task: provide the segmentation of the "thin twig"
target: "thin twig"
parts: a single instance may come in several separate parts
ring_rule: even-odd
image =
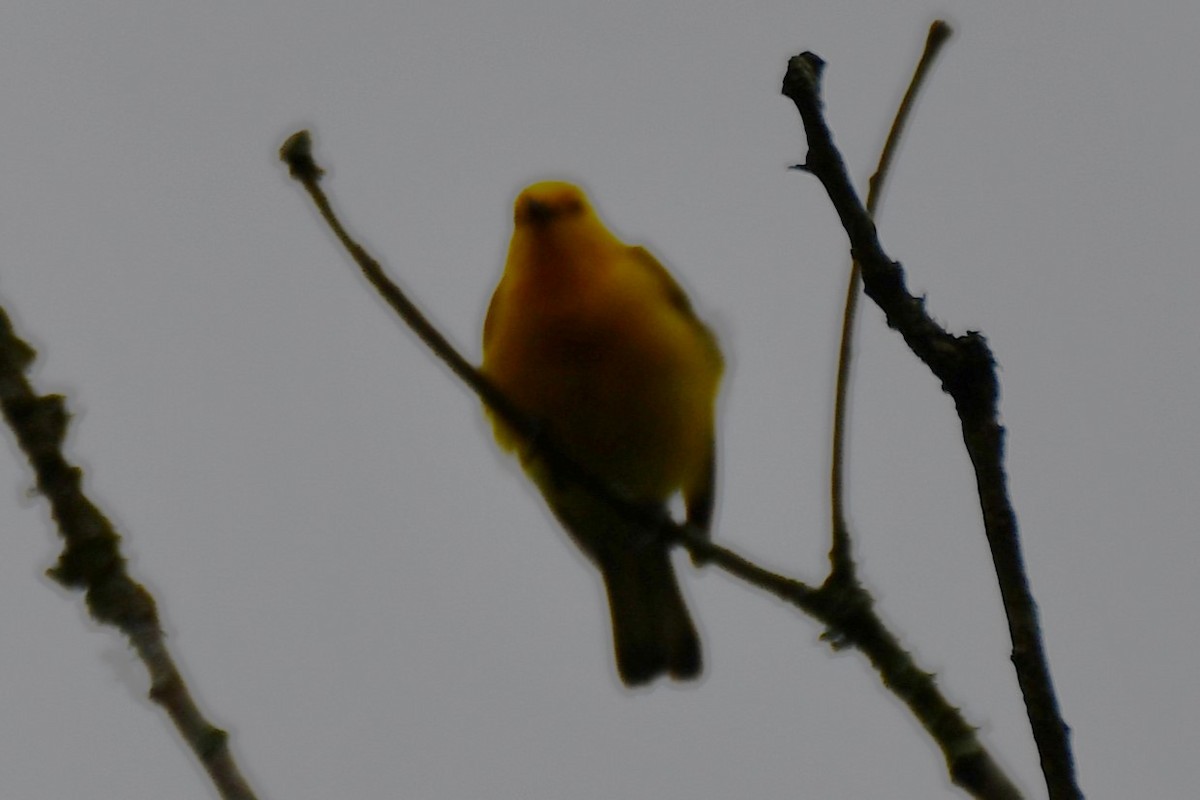
[[[1068,727],[1060,713],[1043,644],[1037,612],[1023,564],[1016,519],[1008,494],[1003,463],[1003,429],[998,421],[997,404],[998,386],[993,355],[981,334],[972,331],[958,337],[947,332],[924,311],[924,302],[908,293],[901,265],[885,255],[868,211],[860,203],[821,111],[820,78],[825,62],[810,52],[790,59],[782,90],[796,105],[804,125],[809,147],[804,169],[820,179],[849,237],[852,257],[860,263],[866,293],[884,311],[888,324],[899,332],[910,348],[931,370],[956,404],[966,447],[975,470],[985,530],[998,579],[1013,646],[1012,656],[1051,800],[1074,800],[1083,797],[1076,780]]]
[[[230,800],[254,800],[254,794],[242,776],[229,749],[228,735],[207,721],[195,703],[166,646],[152,595],[129,576],[119,548],[120,538],[107,517],[81,492],[82,471],[65,460],[61,450],[69,417],[63,397],[56,395],[37,396],[24,374],[36,353],[16,335],[6,313],[0,308],[0,407],[35,472],[38,490],[46,497],[66,545],[56,566],[47,573],[65,587],[85,590],[86,603],[93,619],[119,628],[129,639],[151,676],[150,699],[162,706],[210,776],[221,797]]]
[[[976,737],[974,730],[939,691],[931,674],[919,669],[875,613],[870,596],[853,580],[826,581],[819,589],[762,568],[729,549],[716,544],[686,524],[676,523],[664,510],[653,515],[644,504],[633,503],[563,454],[536,421],[526,417],[480,375],[430,324],[362,246],[349,237],[318,184],[323,172],[313,159],[309,132],[301,131],[289,137],[280,150],[281,159],[289,165],[290,174],[303,185],[327,222],[372,284],[431,349],[496,413],[515,429],[529,433],[539,453],[560,480],[572,482],[593,493],[628,518],[684,547],[698,563],[712,564],[809,614],[827,626],[826,639],[837,648],[854,646],[867,656],[887,686],[903,701],[942,748],[953,780],[976,797],[991,800],[1016,800],[1021,795]]]
[[[849,388],[853,358],[853,343],[860,290],[860,265],[852,259],[846,294],[836,379],[832,439],[831,478],[832,538],[830,554],[831,569],[834,574],[845,572],[852,576],[855,569],[845,505],[845,457]],[[879,204],[894,155],[921,86],[939,52],[952,33],[950,26],[938,19],[931,25],[923,52],[899,107],[881,153],[877,169],[870,179],[866,210],[873,220],[877,218]]]

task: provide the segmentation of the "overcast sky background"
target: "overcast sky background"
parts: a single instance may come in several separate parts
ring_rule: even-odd
[[[290,132],[311,126],[331,193],[348,223],[470,359],[510,233],[511,198],[528,181],[559,176],[584,183],[610,227],[668,262],[720,336],[730,365],[721,398],[719,540],[779,570],[816,582],[825,574],[829,416],[847,244],[818,182],[786,168],[806,152],[798,116],[778,88],[788,56],[811,49],[826,59],[828,119],[855,175],[864,183],[932,19],[946,15],[957,30],[918,108],[881,216],[883,244],[950,329],[985,331],[1000,363],[1013,498],[1083,787],[1094,798],[1191,798],[1200,782],[1196,745],[1200,536],[1196,235],[1200,164],[1196,156],[1200,13],[1194,4],[922,2],[70,3],[41,0],[0,8],[0,301],[40,354],[32,374],[40,391],[65,393],[74,416],[67,453],[87,470],[87,489],[122,530],[133,573],[157,595],[173,650],[210,718],[232,731],[234,749],[261,797],[548,798],[955,797],[937,750],[857,653],[832,654],[815,623],[714,570],[680,569],[705,644],[706,674],[699,684],[628,693],[617,682],[600,582],[490,438],[475,401],[372,294],[275,157]],[[865,305],[853,399],[850,505],[863,576],[886,617],[1032,797],[1044,796],[957,422],[937,383]],[[59,547],[26,465],[7,434],[0,464],[0,795],[11,798],[210,798],[215,794],[161,712],[146,700],[146,675],[119,635],[86,619],[80,598],[43,577]]]

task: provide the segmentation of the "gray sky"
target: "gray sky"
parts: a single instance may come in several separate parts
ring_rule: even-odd
[[[1195,750],[1200,429],[1191,399],[1200,380],[1194,235],[1200,184],[1194,146],[1200,67],[1195,4],[1059,3],[663,3],[345,4],[8,2],[0,13],[1,301],[41,354],[33,373],[40,390],[66,393],[74,416],[68,453],[87,470],[87,488],[121,527],[134,574],[158,595],[172,645],[207,712],[226,728],[261,797],[551,798],[954,797],[937,751],[856,654],[831,654],[815,624],[719,573],[681,568],[708,667],[699,685],[628,694],[616,680],[600,583],[488,435],[475,402],[368,291],[274,156],[287,133],[312,126],[330,190],[348,222],[471,359],[509,235],[511,197],[527,182],[550,176],[581,181],[612,228],[669,262],[720,335],[730,365],[721,400],[719,540],[794,576],[820,580],[827,546],[828,416],[847,244],[816,180],[784,169],[805,153],[796,111],[777,91],[788,56],[810,49],[826,58],[828,116],[854,174],[865,180],[931,19],[946,14],[958,31],[927,89],[894,175],[880,225],[885,246],[946,325],[986,332],[1000,363],[1014,502],[1084,788],[1091,797],[1188,798],[1200,780]],[[1043,795],[966,461],[949,401],[868,304],[854,389],[850,498],[863,574],[888,619],[1033,798]],[[145,673],[118,636],[87,621],[78,598],[41,577],[58,550],[43,503],[26,495],[32,477],[7,435],[0,494],[6,544],[0,574],[0,795],[13,798],[213,796],[162,714],[145,700]]]

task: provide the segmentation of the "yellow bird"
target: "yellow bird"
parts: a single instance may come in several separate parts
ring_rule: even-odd
[[[581,467],[636,501],[659,507],[681,491],[689,521],[707,531],[712,517],[715,474],[714,406],[724,363],[714,336],[696,316],[683,290],[649,251],[624,244],[603,225],[580,188],[560,181],[530,185],[515,199],[514,230],[503,275],[495,291],[484,325],[482,373],[520,409],[541,425],[550,439]],[[581,489],[556,479],[539,459],[537,449],[493,416],[494,434],[502,447],[519,453],[523,466],[574,540],[601,571],[609,600],[618,673],[627,686],[641,685],[665,673],[678,680],[694,679],[701,671],[700,641],[679,589],[667,546]]]

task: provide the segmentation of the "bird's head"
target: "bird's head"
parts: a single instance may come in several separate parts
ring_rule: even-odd
[[[570,183],[558,181],[547,181],[533,184],[522,191],[515,202],[514,219],[516,227],[541,228],[562,225],[569,225],[595,216],[583,191],[578,187]]]
[[[570,183],[559,181],[546,181],[530,185],[517,196],[514,208],[514,233],[510,250],[509,264],[553,266],[557,273],[571,267],[586,268],[589,272],[604,264],[610,263],[609,258],[614,251],[625,247],[606,227],[595,212],[582,189]]]

